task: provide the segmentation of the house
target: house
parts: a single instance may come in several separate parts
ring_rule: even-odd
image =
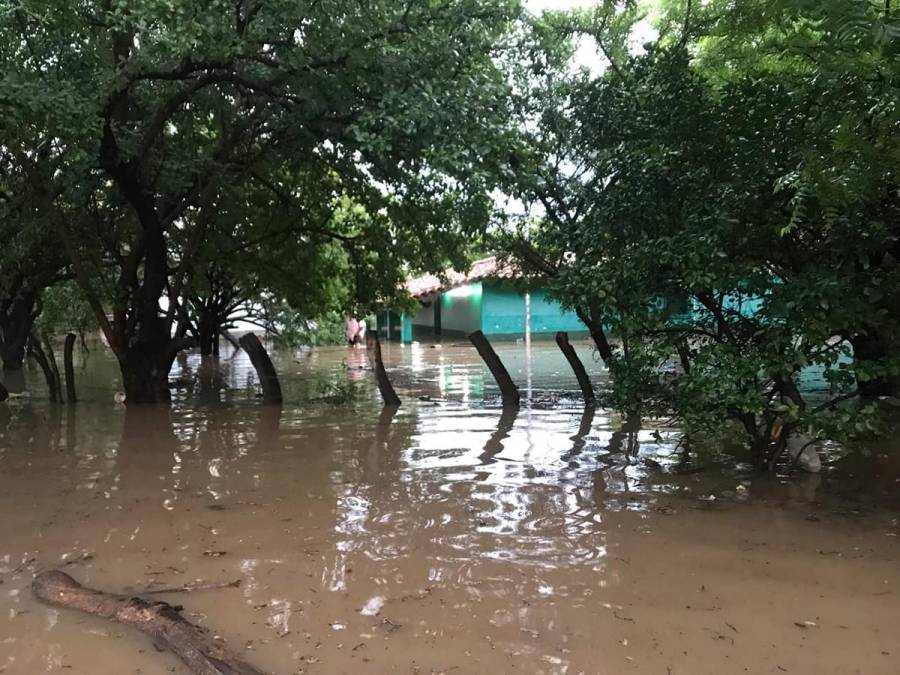
[[[418,303],[416,314],[402,315],[387,311],[377,314],[377,326],[380,338],[405,342],[461,338],[477,330],[494,339],[517,339],[525,335],[526,314],[530,314],[531,333],[534,338],[551,337],[557,332],[586,333],[585,326],[572,311],[565,310],[542,289],[531,291],[526,309],[526,294],[515,287],[516,270],[512,265],[500,261],[495,257],[488,257],[474,262],[469,272],[464,274],[453,270],[446,271],[442,278],[434,275],[424,275],[406,281],[406,289]]]

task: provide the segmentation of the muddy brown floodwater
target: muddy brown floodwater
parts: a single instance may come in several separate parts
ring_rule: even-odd
[[[243,357],[226,358],[216,378],[192,355],[172,371],[175,399],[172,409],[127,409],[113,402],[116,374],[109,358],[96,350],[79,373],[81,401],[75,408],[49,406],[35,371],[25,374],[35,389],[0,409],[0,673],[64,672],[97,675],[184,673],[182,664],[130,629],[70,611],[47,608],[34,601],[28,585],[39,570],[60,567],[83,583],[107,591],[134,592],[201,581],[241,581],[241,586],[159,597],[185,606],[185,616],[222,636],[256,666],[271,673],[544,673],[549,674],[900,673],[900,575],[897,454],[876,447],[860,454],[829,447],[823,475],[762,477],[728,455],[683,456],[675,430],[649,422],[637,431],[603,411],[581,411],[574,378],[554,345],[536,345],[529,360],[518,344],[499,349],[527,402],[518,415],[500,412],[496,390],[470,346],[386,348],[387,362],[404,405],[395,415],[381,411],[363,352],[335,348],[279,358],[287,402],[282,410],[262,407],[255,398],[254,376]],[[599,368],[583,343],[578,349],[596,377]]]

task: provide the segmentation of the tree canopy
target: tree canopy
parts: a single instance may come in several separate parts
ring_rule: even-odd
[[[657,7],[657,38],[638,48],[628,42],[640,13],[607,5],[573,15],[550,17],[557,40],[590,35],[607,63],[602,74],[566,73],[565,59],[556,59],[553,73],[538,90],[530,148],[518,193],[526,203],[541,205],[537,227],[532,219],[507,231],[504,247],[550,285],[556,297],[588,320],[593,331],[611,330],[621,342],[604,354],[614,379],[613,402],[627,411],[676,413],[692,431],[714,432],[729,418],[739,420],[764,462],[774,461],[771,440],[782,430],[861,431],[873,428],[872,406],[839,406],[840,401],[895,393],[898,380],[898,205],[898,24],[889,5],[760,0],[743,2],[670,2]],[[828,392],[801,391],[800,376],[809,367],[821,368],[830,384]],[[680,375],[674,383],[660,380],[660,366],[675,357]]]
[[[485,227],[491,209],[489,160],[508,132],[507,83],[497,62],[520,8],[510,0],[473,0],[348,3],[340,0],[300,2],[217,1],[189,4],[157,0],[123,3],[101,1],[54,7],[37,0],[18,0],[3,8],[0,89],[0,124],[16,142],[5,148],[14,173],[25,175],[27,163],[39,162],[43,175],[29,187],[42,197],[37,229],[58,243],[120,363],[130,399],[151,401],[167,398],[166,376],[176,352],[193,342],[189,305],[209,288],[209,262],[216,259],[215,277],[252,293],[257,282],[274,294],[312,305],[335,277],[349,277],[347,304],[367,305],[394,296],[403,271],[465,264],[467,245]]]

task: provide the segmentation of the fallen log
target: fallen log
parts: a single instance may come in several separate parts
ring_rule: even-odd
[[[77,610],[134,627],[152,637],[155,644],[165,648],[176,654],[190,670],[198,675],[264,675],[260,671],[228,652],[223,645],[201,628],[189,622],[180,615],[178,609],[164,602],[150,601],[135,597],[107,593],[83,587],[70,576],[60,571],[46,571],[37,575],[32,584],[32,590],[39,600],[52,606]]]
[[[595,397],[591,383],[583,364],[579,358],[574,348],[569,341],[568,333],[564,332],[557,332],[556,337],[557,344],[567,360],[575,375],[583,394],[586,404],[591,405],[595,403]]]
[[[469,339],[476,348],[480,356],[491,372],[500,388],[503,406],[520,406],[520,395],[507,370],[483,332],[479,330],[469,334]]]
[[[280,384],[277,373],[268,354],[257,336],[253,332],[248,332],[240,338],[239,343],[248,355],[259,378],[262,389],[263,399],[266,403],[280,404],[283,398]]]

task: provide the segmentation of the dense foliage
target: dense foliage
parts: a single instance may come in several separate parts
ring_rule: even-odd
[[[222,286],[238,290],[243,302],[260,293],[306,306],[352,309],[391,299],[404,272],[464,265],[468,245],[486,225],[491,206],[487,156],[503,142],[507,83],[494,58],[506,48],[507,34],[519,11],[514,0],[469,0],[386,2],[215,0],[199,3],[142,0],[128,3],[93,1],[56,5],[37,0],[7,0],[0,5],[0,127],[3,139],[3,226],[17,218],[49,241],[45,250],[64,254],[63,264],[80,285],[122,369],[129,401],[154,401],[168,398],[167,375],[176,352],[221,329],[233,301],[210,297]],[[14,267],[4,251],[3,278]],[[39,258],[32,250],[12,258]]]
[[[773,462],[787,434],[808,429],[829,434],[873,429],[873,407],[839,403],[897,393],[900,373],[900,266],[900,202],[899,21],[889,7],[849,1],[745,0],[740,2],[668,3],[659,8],[657,39],[638,48],[628,42],[639,13],[606,5],[579,14],[546,16],[545,35],[593,37],[607,65],[602,74],[567,73],[562,60],[529,97],[531,144],[522,153],[524,166],[518,193],[526,204],[541,204],[539,226],[531,218],[509,232],[504,244],[529,270],[547,280],[558,299],[587,318],[614,378],[613,403],[629,412],[676,413],[692,431],[716,432],[726,418],[739,421],[763,462]],[[830,387],[811,393],[799,380],[808,368],[822,369]],[[602,350],[609,330],[617,337],[617,348]],[[661,366],[668,362],[677,377],[661,377]]]

